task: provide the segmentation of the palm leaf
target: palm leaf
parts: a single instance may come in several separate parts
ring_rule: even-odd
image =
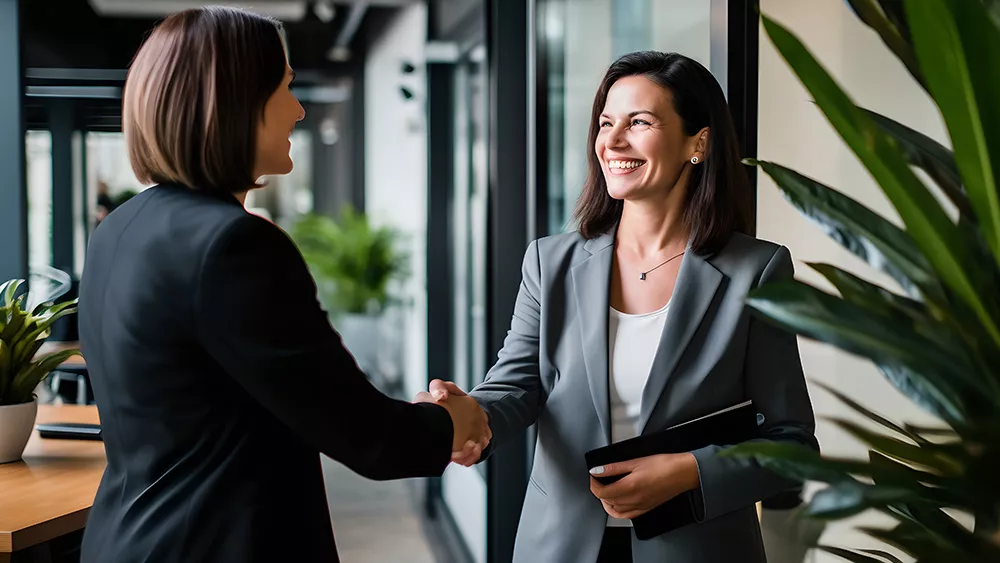
[[[897,322],[825,293],[800,282],[768,283],[753,291],[747,302],[750,307],[785,329],[835,346],[870,359],[905,381],[906,385],[897,385],[900,390],[955,426],[960,425],[975,408],[982,395],[982,382],[970,377],[966,358],[956,356]],[[896,385],[898,380],[889,378]]]
[[[865,554],[864,550],[856,551],[835,547],[827,546],[819,546],[816,548],[855,563],[885,563],[888,561],[892,563],[898,562],[903,563],[897,559],[885,557],[879,558],[874,557],[874,554]]]
[[[813,517],[825,519],[840,519],[852,516],[873,508],[879,508],[893,503],[910,502],[924,502],[914,491],[903,488],[868,485],[857,482],[849,482],[845,481],[831,485],[815,494],[810,501],[806,509],[806,513]]]
[[[952,151],[929,137],[915,130],[874,112],[864,110],[877,126],[896,141],[910,164],[924,170],[937,185],[964,217],[974,218],[974,213],[970,202],[962,187],[962,180]]]
[[[855,400],[825,384],[820,382],[814,382],[820,387],[856,412],[864,416],[870,420],[896,433],[909,438],[919,444],[925,444],[929,442],[917,433],[911,432],[866,408]]]
[[[907,0],[905,5],[913,36],[913,42],[931,94],[940,109],[948,128],[965,187],[986,241],[993,251],[996,262],[1000,266],[1000,193],[997,188],[1000,171],[1000,90],[1000,65],[980,62],[973,63],[972,56],[980,57],[1000,53],[1000,34],[983,5],[976,1],[930,0]]]
[[[908,41],[908,30],[903,31],[896,23],[888,18],[883,5],[889,3],[872,0],[847,0],[859,18],[876,32],[887,46],[903,64],[918,83],[925,87],[923,76],[912,47]],[[899,21],[898,13],[893,12],[894,20]]]
[[[746,159],[746,163],[760,166],[775,182],[790,203],[822,229],[830,237],[873,267],[890,275],[911,296],[921,295],[933,302],[944,304],[947,300],[931,266],[908,234],[850,197],[786,167],[771,162]]]
[[[914,241],[931,263],[938,275],[974,312],[979,321],[996,343],[1000,346],[1000,330],[995,319],[1000,318],[1000,306],[995,295],[980,294],[988,285],[989,280],[975,261],[975,253],[970,249],[979,241],[963,239],[961,230],[950,221],[934,197],[910,169],[902,152],[893,139],[878,129],[870,118],[856,106],[800,41],[783,27],[766,17],[762,17],[765,28],[772,41],[815,100],[832,125],[873,176],[898,212]]]
[[[846,420],[835,418],[831,421],[837,426],[886,456],[907,462],[917,464],[937,471],[944,475],[961,476],[964,470],[964,459],[956,459],[942,451],[910,444],[872,431]]]

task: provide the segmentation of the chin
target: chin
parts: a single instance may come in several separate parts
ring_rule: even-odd
[[[634,194],[635,190],[630,186],[625,186],[608,184],[607,192],[610,197],[616,200],[624,200],[629,199],[629,196]]]

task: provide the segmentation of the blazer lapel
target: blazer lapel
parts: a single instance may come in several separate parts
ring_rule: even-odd
[[[611,441],[611,432],[609,392],[608,341],[608,319],[610,303],[610,280],[613,255],[614,231],[594,239],[588,240],[584,247],[592,256],[571,269],[577,309],[579,316],[584,362],[594,403],[607,443]]]
[[[642,434],[669,380],[675,372],[678,363],[702,321],[724,277],[721,273],[704,258],[689,249],[682,260],[664,327],[647,382],[642,393],[639,427]]]

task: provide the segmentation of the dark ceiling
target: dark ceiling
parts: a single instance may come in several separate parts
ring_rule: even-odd
[[[22,1],[22,56],[27,75],[24,86],[121,86],[125,70],[147,34],[157,23],[156,19],[103,17],[94,12],[87,0]],[[301,21],[285,22],[291,63],[298,73],[297,84],[303,86],[334,82],[346,76],[360,76],[368,45],[381,34],[398,9],[386,6],[369,6],[350,43],[351,59],[343,62],[329,60],[327,54],[339,36],[350,12],[350,5],[337,5],[336,14],[333,20],[323,23],[310,8]],[[120,126],[120,99],[80,98],[74,100],[79,128],[97,130],[117,130]],[[46,128],[49,99],[28,96],[25,110],[29,129]],[[38,69],[106,69],[119,71],[104,79],[65,77],[74,73],[59,73],[64,77],[55,77],[51,71]]]

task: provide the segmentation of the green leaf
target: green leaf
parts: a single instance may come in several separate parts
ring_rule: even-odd
[[[7,388],[12,377],[8,373],[7,363],[8,361],[9,351],[6,342],[0,339],[0,405],[4,404],[5,397],[7,392]]]
[[[886,530],[863,527],[860,530],[875,538],[897,547],[923,562],[936,563],[953,563],[960,562],[964,563],[981,562],[985,563],[985,560],[975,559],[970,559],[968,554],[964,554],[938,542],[921,527],[911,522],[903,521],[891,530]]]
[[[980,293],[987,291],[989,280],[975,261],[975,254],[971,249],[978,241],[966,240],[959,228],[951,222],[927,187],[923,185],[910,168],[897,144],[875,126],[873,121],[857,107],[797,38],[771,19],[762,16],[764,26],[776,47],[795,72],[833,126],[872,175],[896,209],[913,239],[934,267],[938,275],[975,313],[979,321],[996,343],[1000,346],[1000,330],[995,319],[1000,317],[1000,306],[995,295]]]
[[[66,350],[51,354],[40,360],[26,364],[13,379],[9,393],[5,400],[10,404],[15,404],[30,401],[33,393],[38,384],[62,363],[72,356],[79,353],[79,350]]]
[[[746,442],[725,449],[719,454],[724,457],[754,457],[765,467],[787,478],[800,481],[812,480],[830,483],[854,480],[850,473],[867,474],[867,464],[850,460],[829,459],[821,457],[819,453],[814,450],[798,444],[786,443],[762,440]]]
[[[1000,0],[981,0],[981,2],[988,12],[994,24],[1000,29]]]
[[[827,235],[875,268],[887,273],[900,284],[907,293],[914,296],[921,295],[931,301],[943,304],[947,301],[935,273],[910,236],[904,231],[850,197],[784,166],[769,162],[746,159],[747,164],[760,166],[776,183],[790,203],[822,229]]]
[[[860,19],[877,33],[885,44],[897,57],[903,64],[918,83],[925,87],[922,74],[912,47],[897,25],[888,19],[881,6],[874,0],[847,0]]]
[[[931,342],[892,320],[827,294],[800,282],[792,281],[766,284],[753,291],[747,302],[749,306],[786,329],[804,336],[834,345],[849,352],[869,358],[881,366],[898,366],[912,370],[912,375],[916,380],[909,386],[900,388],[904,393],[919,392],[918,398],[951,423],[960,424],[965,420],[970,406],[982,393],[982,383],[969,378],[970,371],[965,358],[955,357]]]
[[[20,287],[24,282],[24,280],[18,279],[12,279],[5,282],[0,286],[0,304],[6,304],[8,305],[13,303],[14,297]]]
[[[844,394],[821,382],[813,382],[817,385],[832,395],[852,409],[872,421],[888,429],[913,440],[918,443],[926,443],[927,441],[918,434],[910,432],[885,418],[871,411],[856,401]]]
[[[902,502],[919,502],[920,500],[914,492],[906,489],[873,485],[867,485],[857,482],[845,482],[834,484],[817,492],[811,499],[805,513],[818,518],[829,519],[840,519],[855,515],[872,508],[879,508],[890,504]]]
[[[870,554],[879,556],[886,560],[890,563],[903,563],[903,561],[895,556],[884,551],[872,549],[861,549],[862,552]]]
[[[942,113],[954,147],[956,161],[985,239],[994,254],[996,264],[1000,265],[1000,192],[997,185],[1000,165],[1000,64],[981,60],[1000,52],[1000,32],[990,19],[989,14],[981,3],[968,0],[907,0],[905,5],[913,36],[914,46],[930,92]]]
[[[912,523],[921,528],[933,539],[936,544],[965,553],[972,553],[978,550],[977,542],[974,536],[941,509],[917,504],[919,505],[906,505],[889,507],[889,511],[898,518]]]
[[[956,433],[954,429],[945,427],[932,427],[907,424],[903,424],[904,428],[909,432],[921,435],[925,437],[928,436],[933,436],[956,437]]]
[[[910,444],[887,436],[876,433],[847,420],[832,418],[832,422],[837,426],[881,453],[892,458],[919,465],[936,470],[945,475],[961,476],[964,471],[964,463],[943,452]]]
[[[964,217],[974,218],[974,212],[970,202],[962,187],[962,180],[952,151],[929,137],[889,118],[868,110],[864,110],[880,129],[895,139],[910,164],[924,170],[933,181],[941,188],[943,192]]]
[[[818,549],[845,559],[854,563],[887,563],[885,558],[880,559],[866,554],[841,548],[828,546],[817,546]]]

